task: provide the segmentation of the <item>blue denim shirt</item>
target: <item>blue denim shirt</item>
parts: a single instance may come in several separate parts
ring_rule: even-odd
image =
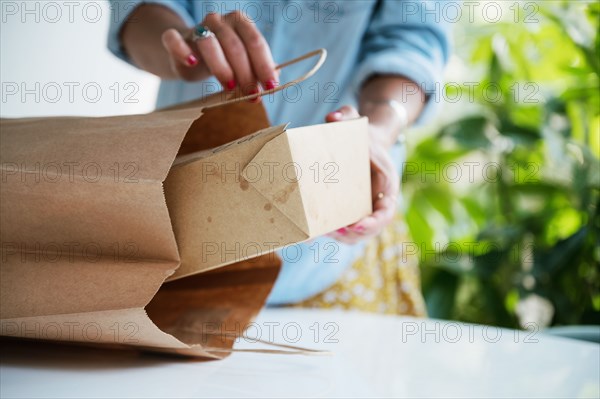
[[[252,19],[269,44],[276,63],[281,63],[319,48],[327,49],[329,58],[313,78],[306,82],[265,98],[263,102],[272,124],[290,123],[292,127],[323,123],[326,114],[346,104],[356,105],[358,91],[364,81],[374,74],[395,74],[404,76],[419,84],[430,95],[441,88],[442,73],[449,54],[448,26],[435,11],[439,1],[392,0],[300,1],[285,0],[191,1],[171,1],[161,0],[137,1],[111,1],[112,16],[107,47],[117,56],[129,62],[118,39],[122,24],[139,3],[155,3],[167,7],[177,14],[190,26],[197,24],[210,12],[225,14],[239,9]],[[293,303],[314,295],[333,284],[341,274],[364,250],[364,242],[353,246],[336,243],[331,247],[331,239],[323,237],[313,242],[305,243],[280,253],[285,263],[268,302],[272,304]],[[221,86],[212,78],[202,82],[162,81],[156,106],[161,107],[197,98],[219,91]],[[308,60],[282,69],[280,82],[287,82],[304,74],[314,60]],[[436,101],[429,101],[418,122],[426,120],[436,108]],[[396,148],[394,152],[396,162],[400,166],[402,149]]]

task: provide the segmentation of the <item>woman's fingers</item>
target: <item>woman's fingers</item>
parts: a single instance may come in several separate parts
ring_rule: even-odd
[[[333,122],[337,122],[345,120],[354,119],[360,117],[360,115],[354,107],[346,105],[342,107],[335,111],[331,112],[327,114],[325,119],[327,123]]]
[[[355,223],[337,231],[336,233],[343,238],[343,242],[355,242],[362,239],[376,235],[393,220],[396,211],[397,203],[397,189],[392,182],[398,177],[394,172],[387,172],[391,174],[388,178],[380,179],[386,181],[382,185],[374,184],[372,191],[375,198],[373,202],[373,213],[363,218]],[[381,192],[381,198],[378,197]]]
[[[198,64],[198,61],[191,48],[179,32],[175,29],[168,29],[163,33],[161,38],[163,45],[169,54],[172,60],[173,61],[181,65],[192,67]]]
[[[260,32],[252,22],[240,12],[233,12],[223,16],[212,14],[207,15],[203,23],[215,34],[222,49],[225,58],[235,76],[235,80],[245,94],[253,94],[259,92],[259,84],[268,89],[275,88],[277,77],[274,62],[268,44]]]
[[[376,142],[372,142],[370,151],[371,165],[371,191],[373,203],[373,213],[353,224],[330,233],[330,236],[343,243],[352,244],[364,239],[378,234],[393,220],[396,210],[396,203],[399,186],[399,176],[389,155],[384,147]],[[360,116],[357,110],[350,106],[345,106],[326,115],[326,122],[336,122],[356,118]]]
[[[163,45],[169,54],[173,68],[181,78],[192,80],[200,79],[213,74],[226,89],[233,90],[238,84],[244,94],[258,93],[261,85],[266,89],[272,89],[277,85],[278,73],[275,69],[275,64],[268,44],[253,22],[241,13],[236,11],[223,16],[215,13],[209,13],[201,23],[215,35],[203,38],[199,38],[192,42],[192,29],[189,36],[184,38],[181,33],[174,29],[167,29],[162,36]]]
[[[187,81],[194,81],[207,78],[211,73],[205,63],[200,61],[200,57],[197,51],[194,51],[190,44],[183,37],[180,32],[174,29],[168,29],[163,34],[161,38],[164,47],[169,55],[169,59],[172,69],[176,74],[180,78]]]
[[[330,233],[329,232],[328,236],[342,243],[349,244],[353,244],[359,241],[365,237],[359,237],[355,234],[351,232],[346,228],[342,228],[338,230]]]
[[[231,25],[231,22],[226,18],[214,13],[210,13],[206,17],[203,24],[215,34],[219,44],[222,49],[223,58],[222,62],[225,63],[235,76],[235,80],[245,94],[257,92],[256,79],[252,70],[247,52],[244,44]]]
[[[209,13],[201,24],[212,32],[214,36],[198,39],[191,43],[192,29],[189,36],[184,38],[181,33],[174,29],[167,29],[162,36],[163,44],[169,55],[173,68],[181,78],[191,80],[202,79],[209,74],[215,76],[225,88],[232,90],[238,85],[245,94],[251,94],[258,93],[261,85],[266,89],[272,89],[277,85],[278,75],[268,43],[253,22],[241,12],[236,11],[223,16],[215,13]]]
[[[377,200],[374,205],[374,210],[372,214],[364,218],[352,225],[348,226],[348,230],[359,235],[368,236],[374,235],[378,233],[388,224],[393,220],[396,209],[396,197],[392,196],[385,196],[382,198]]]
[[[234,29],[241,39],[249,57],[252,67],[255,76],[266,90],[274,88],[277,83],[278,78],[273,59],[269,46],[265,39],[254,23],[241,13],[235,12],[227,15],[225,19],[230,22]]]
[[[212,37],[196,41],[196,46],[200,54],[211,74],[215,76],[218,81],[227,89],[232,90],[235,86],[235,82],[234,73],[231,67],[227,61],[226,57],[219,43],[215,38]]]
[[[219,15],[210,13],[201,24],[206,27],[216,35],[195,40],[194,44],[198,52],[212,75],[214,75],[221,84],[228,89],[233,89],[235,79],[234,72],[225,54],[217,34],[220,30],[221,23]]]
[[[396,211],[396,196],[385,196],[374,203],[374,212],[370,215],[363,218],[357,222],[349,226],[341,228],[329,234],[333,238],[343,243],[352,244],[357,242],[366,238],[372,237],[380,233],[385,226],[392,222]]]

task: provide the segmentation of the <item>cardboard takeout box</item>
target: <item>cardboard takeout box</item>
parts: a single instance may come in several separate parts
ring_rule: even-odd
[[[249,103],[231,93],[219,93],[196,102],[144,115],[92,118],[70,117],[3,119],[0,127],[2,178],[0,193],[2,256],[0,272],[0,332],[3,336],[100,344],[130,345],[151,350],[208,358],[223,358],[262,306],[277,276],[280,260],[272,253],[276,248],[315,237],[351,223],[371,212],[367,119],[289,129],[284,125],[270,126],[262,104]],[[300,80],[313,74],[325,57],[323,50],[293,61],[320,54],[319,64]]]

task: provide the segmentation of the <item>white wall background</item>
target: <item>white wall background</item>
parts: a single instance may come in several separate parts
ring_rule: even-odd
[[[110,18],[109,4],[105,1],[15,1],[1,0],[0,5],[0,117],[11,117],[62,115],[87,115],[94,116],[143,113],[153,110],[159,82],[158,78],[137,69],[114,57],[105,46]]]

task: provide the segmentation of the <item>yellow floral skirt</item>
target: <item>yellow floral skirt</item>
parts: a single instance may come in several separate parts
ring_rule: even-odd
[[[370,240],[362,256],[353,263],[333,286],[315,296],[292,306],[299,307],[348,309],[379,313],[425,317],[426,311],[421,291],[418,255],[404,253],[405,246],[402,244],[409,242],[407,227],[399,214],[395,220],[379,235]]]

